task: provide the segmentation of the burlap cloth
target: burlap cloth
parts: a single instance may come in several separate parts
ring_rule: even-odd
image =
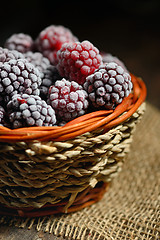
[[[105,239],[117,240],[121,239],[128,240],[133,239],[137,240],[148,239],[160,239],[160,112],[155,108],[149,104],[147,104],[147,110],[141,122],[140,122],[134,135],[134,140],[132,144],[130,153],[127,157],[122,171],[112,184],[102,200],[88,208],[86,208],[78,212],[66,215],[62,215],[28,219],[30,218],[25,219],[6,217],[0,217],[0,223],[3,224],[12,225],[25,228],[34,228],[55,234],[57,236],[61,235],[66,239],[98,240]]]

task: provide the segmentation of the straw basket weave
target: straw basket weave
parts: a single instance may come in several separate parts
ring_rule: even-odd
[[[26,216],[41,216],[55,213],[76,211],[92,204],[102,198],[107,188],[109,183],[117,174],[120,171],[126,155],[129,151],[129,147],[132,140],[132,136],[136,126],[144,112],[145,108],[146,87],[142,80],[132,75],[132,80],[134,87],[133,92],[118,105],[115,110],[102,110],[90,113],[80,117],[68,123],[62,127],[38,127],[22,128],[13,130],[0,126],[0,214]]]

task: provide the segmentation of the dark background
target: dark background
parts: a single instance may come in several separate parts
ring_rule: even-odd
[[[104,1],[97,0],[93,1],[51,1],[47,0],[43,1],[32,0],[24,1],[17,0],[9,2],[5,2],[1,7],[0,16],[0,45],[3,46],[5,39],[14,33],[18,33],[21,32],[29,34],[35,39],[40,31],[51,24],[60,25],[70,28],[73,33],[78,37],[80,41],[87,39],[102,51],[108,52],[119,57],[126,65],[129,70],[136,75],[143,78],[147,85],[148,93],[147,97],[148,101],[160,108],[160,0],[147,0],[131,1],[124,0],[120,1],[116,0]]]

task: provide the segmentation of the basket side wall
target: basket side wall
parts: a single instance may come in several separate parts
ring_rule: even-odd
[[[10,206],[19,207],[41,207],[47,203],[54,204],[72,195],[81,192],[89,186],[93,188],[99,181],[110,182],[117,174],[120,171],[126,155],[129,151],[130,145],[132,141],[132,136],[136,126],[144,112],[145,108],[145,102],[139,108],[127,121],[105,133],[103,133],[103,129],[92,132],[89,132],[70,140],[63,142],[38,142],[38,141],[27,143],[23,142],[11,143],[0,143],[0,203]]]

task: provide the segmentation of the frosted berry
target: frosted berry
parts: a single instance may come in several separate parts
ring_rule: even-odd
[[[31,63],[42,73],[50,66],[50,62],[49,62],[48,58],[44,57],[40,52],[32,52],[30,51],[24,54],[25,58],[26,59]]]
[[[19,34],[14,34],[6,40],[5,44],[4,46],[10,50],[16,50],[22,53],[24,53],[28,51],[31,51],[33,48],[33,41],[31,37],[31,36],[28,35],[23,33],[17,33]]]
[[[19,95],[21,94],[18,94],[13,96],[11,100],[8,102],[7,107],[9,115],[9,119],[12,126],[12,128],[28,127],[33,126],[52,126],[56,123],[56,119],[55,112],[51,106],[49,105],[43,100],[38,96],[25,94]]]
[[[4,124],[5,113],[6,115],[5,110],[1,105],[0,107],[0,126],[3,125],[4,125]]]
[[[10,125],[7,113],[5,107],[4,107],[0,105],[0,126],[4,126],[5,127],[10,128]]]
[[[102,62],[102,58],[97,48],[93,46],[93,44],[88,41],[85,41],[81,42],[69,43],[64,44],[61,49],[57,52],[58,63],[57,67],[61,76],[68,78],[72,81],[73,80],[79,83],[79,84],[83,84],[85,81],[86,77],[94,72],[99,67]]]
[[[36,68],[30,63],[27,60],[23,59],[19,59],[17,60],[13,59],[7,62],[1,63],[0,64],[0,95],[3,96],[6,101],[8,101],[13,94],[24,93],[36,95],[39,95],[40,92],[39,89],[41,82],[40,74],[37,68]]]
[[[23,54],[15,50],[9,50],[6,48],[1,48],[0,46],[0,62],[3,63],[8,61],[12,59],[23,59],[25,58]]]
[[[132,89],[132,85],[131,76],[126,72],[125,72],[123,68],[114,62],[109,62],[111,63],[106,64],[101,67],[96,71],[94,73],[87,77],[86,81],[84,84],[84,88],[87,92],[88,93],[90,102],[92,103],[94,107],[98,108],[100,107],[104,107],[108,109],[114,109],[117,105],[121,103],[124,97],[127,97],[130,93]]]
[[[86,113],[88,106],[88,102],[87,98],[88,96],[85,90],[83,90],[82,86],[77,83],[78,82],[71,81],[71,82],[63,78],[62,80],[57,80],[54,85],[50,87],[49,94],[49,102],[51,105],[55,110],[57,118],[60,121],[69,121],[73,119]]]
[[[59,74],[57,68],[55,66],[51,65],[49,65],[48,68],[47,68],[43,71],[42,82],[41,86],[40,87],[40,95],[42,99],[47,100],[47,98],[49,91],[50,86],[54,84],[56,80],[61,80],[62,78]]]
[[[55,66],[51,65],[48,59],[49,58],[44,57],[40,52],[28,52],[24,54],[25,58],[37,68],[38,68],[39,71],[41,75],[42,82],[40,86],[40,95],[44,101],[45,99],[46,101],[48,95],[49,87],[54,84],[55,81],[62,78],[59,74],[57,69]]]
[[[115,56],[111,55],[113,54],[107,53],[102,53],[101,56],[102,54],[102,59],[104,64],[112,62],[114,62],[121,66],[127,73],[128,71],[125,65],[120,59]]]
[[[36,41],[36,46],[39,51],[43,53],[43,55],[49,59],[52,64],[56,64],[57,62],[57,56],[56,54],[63,44],[67,42],[73,42],[77,41],[77,39],[72,33],[69,29],[62,26],[51,25],[43,30],[44,31],[41,31]]]

